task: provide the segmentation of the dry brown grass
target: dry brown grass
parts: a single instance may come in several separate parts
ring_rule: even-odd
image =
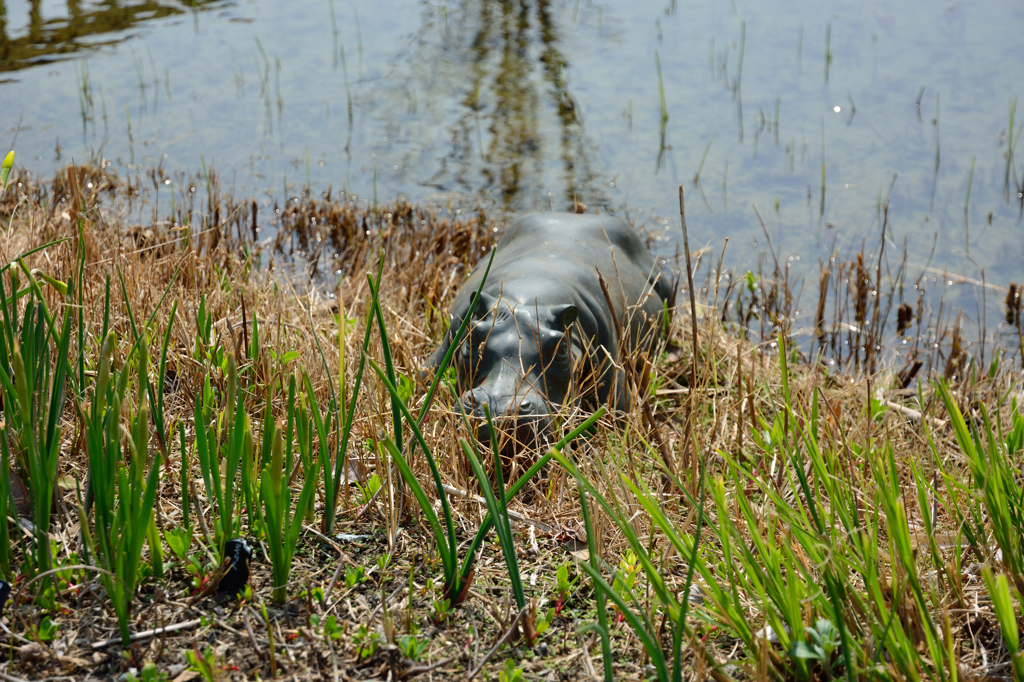
[[[207,368],[196,353],[196,315],[203,295],[214,320],[218,343],[236,358],[255,429],[268,385],[303,368],[325,402],[339,371],[337,314],[355,320],[346,338],[346,357],[357,358],[368,304],[367,273],[384,253],[382,303],[397,371],[415,381],[444,330],[447,303],[471,268],[496,242],[504,223],[478,210],[397,203],[375,210],[347,196],[298,197],[280,210],[221,194],[216,177],[190,179],[172,217],[136,222],[162,185],[156,171],[149,182],[120,180],[108,171],[85,167],[44,184],[21,178],[0,202],[0,262],[55,239],[68,239],[31,256],[28,264],[64,281],[74,277],[77,216],[83,216],[86,255],[85,357],[98,357],[106,277],[111,277],[112,327],[121,340],[120,357],[132,335],[124,295],[139,320],[149,319],[166,289],[167,300],[156,314],[154,337],[171,324],[169,364],[177,388],[166,395],[168,420],[190,426],[192,407]],[[116,646],[94,653],[89,644],[116,635],[116,622],[98,585],[89,574],[75,574],[59,595],[59,636],[43,647],[23,639],[44,614],[27,597],[8,608],[4,674],[26,678],[115,678],[130,665],[154,660],[160,669],[181,672],[185,651],[210,645],[225,679],[282,676],[287,679],[438,678],[468,673],[505,631],[515,611],[497,544],[488,544],[480,559],[469,601],[440,624],[430,618],[440,579],[433,541],[412,498],[402,495],[392,470],[372,445],[392,429],[388,393],[367,373],[357,404],[350,471],[357,480],[378,474],[383,491],[366,506],[356,486],[347,488],[334,538],[324,538],[312,522],[300,543],[288,601],[264,622],[257,605],[268,599],[270,578],[265,553],[258,551],[253,568],[254,604],[192,600],[188,573],[176,565],[164,581],[145,581],[133,613],[133,631],[203,617],[203,623],[189,630],[140,642],[125,660]],[[778,351],[730,336],[706,314],[695,345],[681,308],[672,319],[667,350],[654,359],[622,358],[635,371],[633,413],[603,422],[598,433],[573,451],[584,471],[605,494],[618,500],[637,534],[657,546],[666,582],[681,590],[686,576],[684,561],[666,547],[620,474],[669,493],[664,507],[682,529],[693,529],[697,516],[673,491],[664,470],[693,492],[703,463],[711,476],[728,471],[724,457],[735,458],[784,495],[786,463],[764,441],[763,430],[785,418]],[[959,523],[947,508],[919,509],[906,463],[940,461],[955,481],[970,478],[941,404],[928,385],[911,394],[893,369],[879,369],[871,354],[857,362],[857,376],[830,373],[822,363],[790,367],[791,404],[807,406],[816,390],[822,398],[819,440],[846,454],[850,484],[869,502],[875,483],[859,448],[891,443],[907,489],[906,511],[923,567],[930,567],[920,515],[933,514],[938,551],[963,571],[955,581],[937,581],[936,619],[947,618],[963,676],[979,679],[1005,671],[1006,654],[976,569],[992,556],[950,557]],[[521,566],[530,597],[555,604],[555,571],[587,548],[574,485],[561,469],[553,466],[513,508],[530,522],[516,524]],[[601,670],[596,643],[575,628],[593,620],[593,605],[582,579],[537,649],[502,651],[486,668],[493,677],[510,652],[531,679],[581,679]],[[75,483],[87,474],[80,424],[69,407],[64,417],[59,496],[53,529],[59,562],[79,563]],[[981,403],[1010,420],[1009,395],[1024,401],[1019,373],[1004,370],[989,378],[958,350],[952,371],[962,411],[977,421]],[[762,646],[763,670],[734,636],[702,624],[703,639],[685,648],[689,678],[700,678],[710,664],[736,663],[726,674],[761,680],[782,653]],[[464,430],[444,395],[422,428],[449,485],[475,496],[476,483],[457,446]],[[618,678],[640,679],[646,662],[637,639],[621,622],[612,631]],[[179,448],[174,445],[160,489],[158,521],[163,528],[180,523]],[[599,554],[615,565],[628,545],[610,518],[597,514]],[[471,537],[486,510],[480,503],[452,494],[461,538]],[[390,641],[414,633],[428,644],[419,662],[407,661]],[[844,291],[860,328],[873,325],[862,286]],[[786,536],[770,503],[756,503],[761,532],[780,539]],[[343,634],[332,641],[310,624],[311,613],[336,614]],[[358,654],[360,627],[385,636],[380,651],[362,659]],[[905,594],[898,617],[913,632],[920,617]],[[363,566],[370,580],[345,588],[345,569]],[[871,395],[892,406],[875,419],[866,419]],[[507,472],[514,478],[529,464],[532,453],[522,453]],[[319,587],[332,593],[329,607],[302,592]],[[262,351],[249,358],[253,319],[257,321]],[[858,280],[874,276],[862,258],[850,267]],[[887,600],[901,569],[888,559]],[[698,381],[690,385],[690,352],[698,347]],[[743,606],[757,623],[764,604],[747,599]],[[760,294],[788,302],[787,288]],[[280,229],[272,241],[256,239],[273,225]],[[166,319],[172,299],[178,302],[176,319]],[[273,211],[274,221],[265,223],[256,210]],[[298,355],[283,367],[278,359],[292,350]],[[381,571],[376,560],[390,553],[390,565]],[[369,355],[380,358],[380,343],[375,337]],[[729,494],[753,496],[753,490],[729,488]],[[710,541],[705,551],[714,557],[721,547]],[[277,655],[268,656],[270,627]],[[51,308],[65,304],[49,291]]]

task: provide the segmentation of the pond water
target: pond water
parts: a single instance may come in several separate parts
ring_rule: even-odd
[[[1024,3],[873,0],[767,3],[744,0],[644,0],[605,4],[583,0],[430,1],[304,0],[300,1],[6,0],[0,22],[0,144],[16,150],[18,163],[44,176],[72,160],[105,157],[132,173],[159,164],[175,172],[215,166],[234,192],[272,198],[304,188],[346,190],[368,198],[484,202],[496,209],[571,208],[575,201],[635,218],[651,230],[664,230],[663,252],[672,253],[679,233],[678,186],[684,185],[691,246],[720,250],[729,236],[726,263],[741,270],[754,267],[770,235],[774,248],[816,289],[819,259],[878,251],[882,201],[889,200],[887,247],[895,263],[905,244],[914,279],[926,265],[1005,286],[1024,277],[1024,230],[1021,222],[1024,148],[1016,147],[1024,120],[1014,104],[1024,90]],[[980,289],[949,284],[948,301],[973,307]],[[934,286],[941,288],[942,273],[929,271]],[[996,310],[1005,295],[990,289]]]

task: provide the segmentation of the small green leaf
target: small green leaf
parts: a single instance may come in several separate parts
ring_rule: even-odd
[[[33,277],[40,278],[42,279],[60,293],[61,295],[66,296],[68,291],[67,283],[63,282],[52,277],[46,273],[38,269],[33,269],[31,273]]]
[[[6,156],[0,168],[0,193],[6,190],[8,182],[9,175],[12,170],[15,152],[12,149]]]
[[[398,395],[400,400],[407,405],[410,401],[413,395],[414,385],[412,381],[409,377],[399,374],[397,383]]]
[[[801,659],[806,659],[823,660],[824,656],[824,651],[817,647],[813,647],[802,641],[796,641],[793,645],[789,653],[791,657]]]

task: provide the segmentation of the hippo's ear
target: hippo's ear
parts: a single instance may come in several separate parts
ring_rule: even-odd
[[[564,332],[578,318],[578,308],[572,304],[562,304],[550,307],[550,312],[553,328]]]
[[[473,312],[472,316],[476,319],[482,319],[495,309],[498,299],[484,292],[480,292],[476,307]]]

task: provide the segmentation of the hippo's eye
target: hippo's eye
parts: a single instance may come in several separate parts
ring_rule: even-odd
[[[565,334],[552,330],[547,330],[542,333],[542,346],[544,355],[565,352],[568,348],[568,344],[565,339]]]
[[[468,339],[460,345],[455,359],[468,370],[472,371],[473,357],[473,349],[474,345],[471,340]]]
[[[470,335],[474,342],[478,344],[487,340],[493,330],[493,325],[478,323],[471,328]]]

